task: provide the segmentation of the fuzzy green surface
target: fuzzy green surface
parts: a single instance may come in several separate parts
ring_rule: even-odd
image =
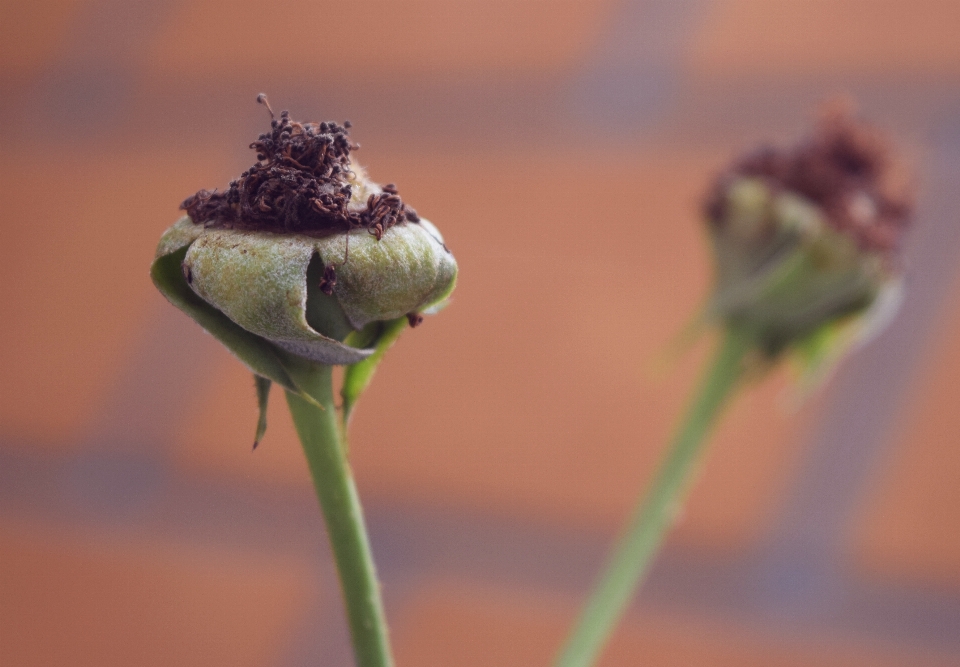
[[[169,228],[163,234],[156,250],[155,258],[159,258],[170,254],[184,247],[189,245],[194,241],[203,233],[204,229],[201,225],[194,224],[188,216],[183,216]]]
[[[283,358],[278,355],[280,351],[268,341],[247,331],[232,321],[225,315],[201,299],[188,285],[183,276],[181,265],[187,248],[182,247],[171,253],[158,257],[151,267],[151,277],[155,285],[168,301],[197,323],[220,342],[255,374],[273,380],[288,390],[300,391]]]
[[[435,227],[426,221],[397,225],[387,230],[380,241],[363,229],[349,233],[349,252],[347,248],[348,235],[339,235],[315,241],[315,247],[326,264],[334,264],[337,268],[337,284],[334,292],[352,325],[358,329],[373,321],[392,320],[427,308],[446,298],[454,289],[458,267],[453,256],[444,246]]]
[[[304,235],[288,235],[224,229],[205,229],[189,247],[184,263],[195,292],[243,328],[268,339],[292,353],[325,363],[354,364],[369,356],[370,350],[357,350],[320,333],[308,324],[306,314],[308,293],[307,270],[314,253],[337,270],[334,296],[353,327],[359,329],[370,322],[394,319],[430,306],[446,297],[454,287],[457,269],[456,261],[430,229],[415,223],[391,227],[379,240],[364,230],[318,238]]]

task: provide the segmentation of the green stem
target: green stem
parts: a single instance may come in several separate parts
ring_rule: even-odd
[[[318,366],[307,377],[310,386],[303,386],[325,409],[319,408],[293,393],[287,391],[287,401],[308,462],[315,488],[325,519],[328,533],[338,570],[350,628],[357,667],[391,667],[393,662],[390,652],[385,617],[373,560],[358,495],[341,441],[336,408],[333,399],[331,366]]]
[[[587,604],[572,635],[568,639],[556,663],[556,667],[588,667],[596,660],[633,597],[635,590],[642,581],[665,534],[677,513],[709,433],[727,399],[731,396],[742,376],[744,356],[751,347],[751,337],[733,328],[729,328],[717,352],[712,366],[703,378],[699,392],[691,405],[653,482],[641,499]]]

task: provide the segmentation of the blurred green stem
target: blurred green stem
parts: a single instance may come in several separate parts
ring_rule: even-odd
[[[388,639],[386,622],[376,573],[358,495],[341,442],[341,435],[333,396],[331,367],[316,365],[308,374],[303,388],[322,405],[323,409],[288,391],[287,401],[308,462],[314,485],[325,519],[328,533],[338,570],[348,618],[357,667],[393,667]]]
[[[588,667],[597,659],[648,570],[668,528],[677,514],[710,431],[728,398],[732,395],[743,375],[743,360],[752,345],[749,335],[733,327],[729,327],[708,371],[702,379],[700,389],[677,433],[651,485],[642,496],[582,614],[574,631],[568,639],[556,663],[556,667]]]

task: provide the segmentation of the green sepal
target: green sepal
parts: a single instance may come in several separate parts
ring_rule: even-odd
[[[365,345],[374,344],[376,349],[371,356],[360,362],[346,367],[341,393],[343,404],[343,422],[345,426],[349,424],[349,420],[356,402],[369,385],[377,367],[387,351],[396,341],[408,325],[408,320],[405,316],[379,324],[375,341],[356,341]],[[366,330],[353,333],[351,337],[361,338]],[[349,336],[348,343],[354,343]]]
[[[257,447],[264,435],[267,427],[267,412],[269,395],[272,383],[270,379],[255,374],[254,377],[259,413],[253,449]]]
[[[186,281],[182,273],[181,266],[189,246],[183,246],[175,251],[157,258],[151,266],[151,277],[156,287],[172,304],[190,317],[209,333],[226,346],[228,350],[257,375],[267,378],[296,393],[301,392],[278,358],[277,351],[268,341],[245,330],[195,294]]]
[[[203,234],[205,227],[201,225],[193,223],[189,216],[183,216],[164,232],[157,246],[154,259],[158,259],[190,245]]]
[[[865,311],[842,317],[819,328],[796,344],[793,357],[800,373],[800,380],[797,392],[798,403],[830,378],[846,354],[870,341],[889,324],[898,311],[903,297],[903,282],[894,278],[881,287],[873,301]]]
[[[795,343],[793,349],[793,358],[800,371],[799,386],[795,388],[798,403],[829,377],[850,346],[851,339],[850,332],[856,318],[847,317],[823,326]]]
[[[158,289],[172,304],[190,317],[218,340],[256,376],[276,382],[285,389],[298,395],[317,407],[324,409],[321,403],[304,388],[309,372],[307,368],[311,363],[281,350],[265,339],[242,328],[196,294],[187,283],[183,275],[182,264],[190,245],[198,238],[202,228],[184,217],[166,231],[158,246],[157,256],[151,268],[151,278]]]
[[[324,240],[293,234],[286,235],[225,229],[207,230],[190,245],[184,260],[184,269],[192,281],[189,287],[203,299],[244,329],[271,342],[273,346],[320,363],[341,365],[359,362],[373,352],[348,346],[312,328],[306,319],[308,296],[307,274],[311,260]],[[351,264],[360,262],[351,258]]]
[[[337,263],[337,284],[334,291],[347,317],[355,329],[361,329],[371,322],[392,320],[412,312],[421,312],[447,299],[456,285],[457,265],[453,256],[444,245],[439,232],[429,221],[421,219],[420,223],[399,224],[388,229],[379,240],[364,229],[313,241],[326,264]]]

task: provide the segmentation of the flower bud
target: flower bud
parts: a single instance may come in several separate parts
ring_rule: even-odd
[[[169,299],[219,338],[258,375],[294,386],[269,358],[273,355],[283,364],[284,352],[322,364],[354,364],[372,355],[374,348],[357,348],[344,342],[351,333],[404,317],[417,324],[421,313],[446,299],[456,284],[457,265],[437,229],[403,202],[394,186],[376,186],[350,157],[349,124],[293,122],[285,110],[277,120],[271,109],[271,129],[250,146],[257,152],[257,163],[221,192],[200,191],[182,203],[188,215],[169,228],[158,243],[153,279]],[[376,345],[375,334],[360,336],[367,345]]]
[[[790,150],[764,148],[740,159],[718,178],[705,209],[716,265],[716,289],[708,307],[710,315],[749,333],[768,356],[773,357],[791,346],[801,345],[824,333],[825,328],[862,317],[887,299],[877,300],[880,295],[896,292],[901,281],[897,253],[910,210],[907,200],[892,189],[886,148],[876,132],[852,120],[844,109],[825,113],[815,134]]]

